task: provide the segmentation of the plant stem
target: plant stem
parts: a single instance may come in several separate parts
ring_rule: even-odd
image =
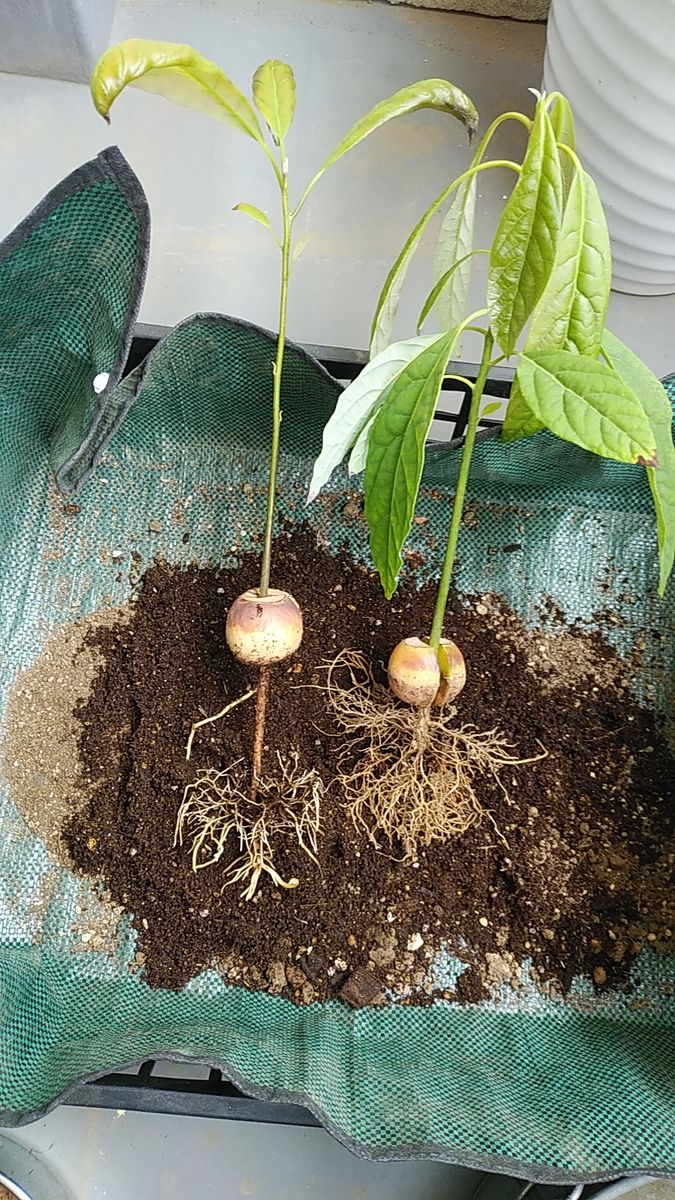
[[[259,589],[260,596],[266,596],[269,590],[279,448],[281,420],[281,389],[284,352],[290,260],[292,221],[289,211],[288,192],[288,170],[283,143],[281,147],[282,165],[280,184],[283,222],[282,251],[282,263],[279,320],[276,358],[273,368],[273,402],[272,433],[263,548]]]
[[[479,416],[480,403],[491,364],[490,360],[493,344],[493,335],[488,331],[485,336],[481,361],[477,378],[472,389],[472,395],[466,434],[460,466],[443,568],[438,588],[431,631],[427,644],[436,649],[440,643],[455,559],[467,485]]]

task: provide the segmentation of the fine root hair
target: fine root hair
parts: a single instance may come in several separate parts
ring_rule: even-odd
[[[240,759],[225,771],[209,768],[185,788],[176,823],[174,845],[190,844],[192,868],[196,871],[219,862],[228,849],[234,848],[236,855],[226,867],[223,887],[244,883],[245,887],[241,894],[247,901],[252,899],[263,874],[268,874],[275,886],[294,889],[300,883],[297,878],[283,879],[274,865],[275,844],[290,837],[318,867],[317,842],[324,785],[315,769],[303,770],[299,764],[299,755],[295,751],[285,755],[277,752],[278,773],[272,778],[263,777],[258,780],[255,799],[251,794],[244,763]]]
[[[386,688],[376,683],[364,657],[356,651],[342,651],[327,669],[328,706],[340,727],[349,735],[339,760],[339,778],[354,824],[366,831],[370,841],[381,849],[383,839],[391,849],[401,847],[404,860],[416,860],[421,848],[461,835],[487,817],[503,842],[491,812],[480,802],[480,778],[490,777],[508,798],[508,792],[500,777],[503,770],[538,761],[546,752],[532,758],[518,758],[506,738],[496,729],[484,731],[456,723],[456,707],[420,709],[399,703]]]

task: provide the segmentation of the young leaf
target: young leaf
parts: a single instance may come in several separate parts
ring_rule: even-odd
[[[482,410],[480,414],[481,418],[491,414],[499,410],[501,406],[501,401],[495,401],[487,404]]]
[[[275,236],[269,218],[257,207],[246,202],[241,202],[233,207],[233,211],[238,211],[243,213],[263,226],[271,233]]]
[[[600,456],[630,463],[654,465],[656,461],[656,443],[648,418],[638,398],[613,370],[594,359],[563,350],[522,353],[516,377],[527,405],[538,420],[556,435]]]
[[[234,126],[264,145],[264,140],[255,112],[247,99],[216,64],[206,59],[191,47],[183,44],[141,39],[130,39],[110,47],[98,61],[91,78],[91,93],[96,110],[107,120],[112,103],[127,85],[151,92],[217,120]]]
[[[255,105],[264,118],[277,145],[286,135],[293,119],[295,103],[295,81],[293,71],[289,65],[279,60],[269,60],[255,70],[252,88]]]
[[[566,349],[595,358],[600,347],[609,296],[611,277],[611,254],[608,230],[597,190],[591,178],[584,171],[577,171],[572,181],[565,208],[560,238],[551,274],[535,310],[523,353],[541,350]],[[526,403],[517,376],[512,387],[502,432],[502,440],[511,441],[537,432],[542,426]]]
[[[357,377],[340,395],[335,409],[324,428],[321,452],[315,463],[307,503],[311,503],[357,439],[371,417],[381,403],[386,390],[410,363],[438,339],[433,335],[423,335],[391,345],[368,363]]]
[[[407,86],[381,102],[355,123],[321,167],[312,181],[312,187],[329,167],[373,132],[391,120],[425,108],[430,108],[450,114],[459,120],[468,131],[471,139],[478,125],[478,113],[470,98],[462,91],[446,80],[440,79],[428,79]]]
[[[410,530],[424,463],[426,438],[433,418],[446,367],[457,337],[457,329],[438,336],[406,366],[389,388],[370,432],[364,482],[366,520],[369,528],[371,552],[387,598],[391,598],[396,588],[402,563],[401,550]]]
[[[541,296],[553,265],[560,229],[563,193],[561,167],[554,134],[544,104],[540,101],[537,106],[520,174],[501,216],[492,246],[488,279],[488,303],[491,314],[491,326],[496,340],[505,354],[511,354],[515,348],[519,335]]]
[[[578,170],[573,178],[565,207],[559,240],[550,276],[533,316],[526,343],[526,350],[565,349],[595,357],[601,345],[611,283],[611,246],[605,216],[596,186],[586,171]]]
[[[652,371],[619,339],[606,329],[602,343],[616,370],[627,385],[640,397],[655,436],[658,468],[648,468],[647,473],[656,512],[660,568],[659,594],[663,595],[675,561],[675,448],[673,444],[673,409],[663,386]]]
[[[432,310],[443,329],[452,328],[462,320],[465,314],[471,276],[472,260],[470,254],[473,242],[477,185],[477,176],[473,175],[458,188],[442,223],[436,248],[433,269],[433,283],[437,284],[452,271],[437,297]]]
[[[560,93],[556,93],[554,97],[549,97],[549,101],[553,100],[548,109],[555,138],[559,145],[566,146],[574,152],[576,148],[576,140],[574,116],[568,100]],[[560,158],[565,186],[569,188],[574,172],[574,164],[570,155],[563,153]]]

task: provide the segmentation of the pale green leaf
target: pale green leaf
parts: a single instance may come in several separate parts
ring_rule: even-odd
[[[536,110],[521,171],[501,216],[492,246],[488,279],[488,302],[494,336],[504,353],[512,354],[519,336],[542,294],[553,265],[561,226],[563,190],[559,152],[544,104],[540,100]]]
[[[233,211],[241,212],[260,224],[275,236],[270,221],[266,214],[262,212],[259,208],[246,202],[241,202],[233,207]]]
[[[352,448],[348,462],[348,472],[350,476],[360,474],[365,468],[367,457],[368,445],[371,429],[379,408],[378,407],[361,431]]]
[[[501,401],[495,401],[487,404],[482,410],[480,414],[481,418],[494,413],[498,411],[501,407]]]
[[[572,181],[564,212],[560,236],[550,276],[533,316],[526,343],[526,350],[551,349],[569,349],[595,358],[601,345],[611,283],[611,250],[608,229],[598,191],[591,177],[585,171],[577,171]]]
[[[441,225],[435,253],[433,268],[433,282],[437,285],[444,277],[448,281],[440,288],[432,310],[441,328],[448,329],[460,323],[464,317],[470,285],[472,262],[471,251],[473,243],[477,186],[477,176],[473,175],[459,186]]]
[[[219,121],[235,126],[263,145],[264,140],[255,112],[247,99],[216,64],[208,60],[188,45],[144,39],[130,39],[110,47],[98,61],[91,78],[91,93],[96,110],[107,120],[110,107],[125,87],[132,86],[156,94]]]
[[[538,420],[556,435],[600,456],[630,463],[653,464],[656,452],[655,438],[643,406],[632,390],[608,366],[591,358],[568,351],[555,350],[522,353],[516,377],[527,405]]]
[[[660,569],[659,594],[663,595],[675,561],[675,449],[673,443],[673,408],[664,387],[653,372],[619,339],[606,329],[603,340],[604,348],[622,379],[640,398],[648,417],[655,437],[658,467],[646,469],[656,512]]]
[[[364,428],[381,403],[384,393],[410,362],[436,341],[435,335],[424,335],[388,346],[365,366],[361,372],[340,395],[335,410],[324,427],[321,452],[315,463],[307,501],[311,503],[358,438]]]
[[[480,250],[475,250],[468,255],[454,263],[453,265],[434,285],[426,299],[418,319],[417,328],[417,332],[420,332],[426,319],[434,307],[438,298],[445,287],[451,280],[454,273],[460,269],[464,264],[466,260],[484,252]]]
[[[364,482],[366,520],[369,528],[371,552],[387,599],[395,592],[402,563],[401,551],[410,530],[424,465],[426,439],[433,419],[446,367],[457,337],[457,329],[436,336],[424,351],[410,361],[388,389],[370,432]]]
[[[557,93],[553,102],[548,109],[556,142],[563,147],[568,147],[572,152],[576,152],[576,138],[574,116],[569,102],[564,95]],[[561,155],[561,163],[564,181],[567,188],[570,186],[575,170],[573,158],[564,151]]]
[[[371,356],[377,355],[389,344],[401,294],[408,268],[430,221],[442,205],[447,193],[447,187],[434,201],[425,212],[412,231],[388,274],[377,302],[370,333],[370,350]]]
[[[461,122],[472,136],[478,125],[478,113],[470,98],[462,91],[444,79],[426,79],[407,86],[376,105],[364,116],[355,123],[324,163],[312,182],[317,181],[329,167],[373,132],[391,120],[419,110],[429,108],[450,114]]]
[[[284,139],[293,120],[295,104],[295,81],[293,71],[289,65],[279,60],[269,60],[255,70],[252,88],[255,105],[264,118],[277,144]]]

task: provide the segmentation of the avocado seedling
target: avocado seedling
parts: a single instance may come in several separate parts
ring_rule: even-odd
[[[610,240],[598,191],[576,155],[573,116],[564,96],[535,94],[535,114],[506,113],[495,120],[482,138],[470,167],[444,189],[416,225],[385,282],[371,330],[371,361],[341,396],[326,429],[310,487],[310,502],[347,455],[350,473],[364,471],[365,512],[372,556],[387,597],[394,595],[402,565],[401,552],[411,528],[425,461],[425,446],[444,379],[457,380],[470,392],[470,408],[430,630],[410,630],[391,652],[387,672],[389,691],[373,681],[364,656],[352,652],[340,654],[329,670],[328,696],[339,723],[360,743],[361,757],[346,754],[343,783],[355,820],[366,824],[374,841],[396,842],[410,859],[425,845],[461,832],[483,815],[477,782],[487,773],[499,781],[504,767],[522,763],[495,728],[486,733],[461,726],[461,692],[472,665],[444,631],[472,457],[481,416],[497,406],[483,400],[490,370],[515,355],[518,365],[501,434],[506,442],[546,430],[596,455],[646,469],[656,509],[661,595],[666,587],[675,554],[675,465],[671,405],[661,384],[641,361],[605,327],[611,277]],[[416,336],[390,345],[393,320],[408,266],[432,217],[451,199],[440,230],[431,289],[421,309]],[[489,250],[473,248],[477,180],[483,171],[507,169],[515,179]],[[527,134],[522,162],[484,157],[493,138],[506,122],[518,122]],[[468,329],[483,339],[480,366],[471,378],[448,364]],[[489,255],[486,305],[466,316],[472,261],[477,254]],[[423,334],[424,324],[433,317],[441,330]]]
[[[250,757],[233,764],[227,772],[208,771],[186,787],[176,826],[176,841],[191,838],[194,869],[218,861],[233,833],[242,853],[226,871],[226,882],[249,881],[243,894],[250,900],[263,872],[278,886],[295,887],[298,879],[284,881],[274,867],[272,844],[276,836],[294,835],[301,849],[315,858],[323,785],[317,773],[304,771],[296,756],[277,756],[274,772],[269,778],[264,771],[266,708],[273,681],[272,668],[295,654],[303,637],[303,613],[287,587],[270,585],[282,411],[284,350],[294,225],[314,187],[337,160],[390,120],[426,107],[447,113],[461,121],[471,136],[477,124],[477,113],[468,96],[443,79],[429,79],[404,87],[356,122],[316,172],[293,207],[289,196],[289,161],[285,144],[295,111],[295,80],[291,66],[278,60],[267,61],[253,73],[252,104],[218,66],[187,45],[132,39],[108,48],[94,70],[90,87],[96,109],[107,121],[112,104],[127,85],[154,92],[237,129],[256,143],[271,167],[279,189],[281,208],[281,231],[275,231],[267,215],[249,202],[234,207],[264,227],[277,244],[281,257],[278,336],[273,366],[272,421],[266,505],[259,584],[238,596],[227,614],[225,632],[228,648],[241,663],[257,672],[257,686],[213,716],[194,723],[187,750],[199,728],[224,717],[233,705],[255,696],[255,725]],[[259,122],[258,113],[267,125],[267,136]]]

